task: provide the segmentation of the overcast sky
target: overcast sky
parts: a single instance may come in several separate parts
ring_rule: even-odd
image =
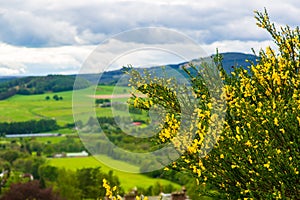
[[[48,74],[52,73],[61,74],[77,73],[88,56],[100,43],[121,32],[143,27],[160,27],[172,29],[185,34],[195,41],[209,54],[214,54],[217,47],[220,52],[238,52],[251,53],[251,48],[258,50],[272,44],[270,36],[263,30],[257,27],[254,17],[254,10],[262,11],[266,7],[272,20],[279,26],[287,24],[294,27],[300,24],[300,5],[298,0],[256,0],[252,1],[232,0],[172,0],[168,1],[144,0],[133,1],[125,0],[112,0],[108,1],[100,0],[75,0],[71,1],[55,0],[0,0],[0,75],[19,75]],[[139,43],[141,35],[130,40]],[[159,38],[150,38],[154,40],[159,40]]]

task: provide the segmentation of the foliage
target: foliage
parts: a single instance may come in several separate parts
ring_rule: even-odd
[[[54,153],[81,152],[86,150],[81,142],[78,137],[73,138],[68,135],[66,137],[62,136],[42,138],[34,138],[36,137],[28,138],[18,138],[20,139],[14,138],[12,139],[8,138],[2,139],[3,141],[2,148],[0,152],[0,158],[11,163],[13,163],[17,159],[30,157],[33,153],[37,153],[37,156],[50,156],[52,157]]]
[[[122,198],[119,194],[119,188],[116,186],[111,187],[110,183],[105,179],[103,179],[103,183],[102,185],[104,189],[105,187],[106,192],[104,197],[106,197],[103,199],[108,200],[121,200]],[[133,198],[134,196],[136,200],[148,200],[148,197],[143,197],[145,196],[141,194],[140,196],[135,194],[130,194],[131,195],[129,196],[134,195]],[[125,199],[126,197],[128,194],[126,196],[125,194]]]
[[[60,196],[65,199],[80,200],[82,199],[82,191],[80,187],[79,189],[79,183],[77,179],[75,178],[76,176],[76,172],[68,170],[64,169],[57,169],[58,173],[58,175],[55,183],[50,183],[50,185],[53,185],[54,190],[59,192]]]
[[[5,151],[1,151],[0,154],[1,159],[2,159],[10,163],[11,165],[17,158],[22,157],[18,151],[14,150],[7,150]]]
[[[49,76],[33,77],[25,77],[11,80],[0,84],[0,100],[5,99],[12,96],[16,94],[28,95],[37,94],[42,94],[48,92],[57,92],[73,90],[75,78],[74,76],[56,75],[47,75]],[[90,85],[89,81],[81,78],[78,78],[76,82],[76,89],[81,89],[89,87]]]
[[[101,180],[103,181],[103,185],[102,183],[103,188],[105,188],[105,195],[106,199],[109,198],[107,199],[117,200],[121,200],[121,197],[118,195],[117,186],[115,186],[111,187],[109,183],[108,183],[106,179]]]
[[[105,189],[103,188],[99,190],[99,185],[102,185],[102,179],[106,179],[113,184],[118,187],[120,187],[120,183],[118,177],[114,175],[112,171],[109,171],[108,175],[99,170],[101,169],[99,167],[97,168],[85,168],[77,170],[76,176],[79,183],[79,187],[82,191],[83,198],[93,198],[95,199],[100,196],[105,196]]]
[[[97,118],[90,117],[87,122],[81,130],[81,131],[86,133],[101,132],[105,134],[109,139],[112,142],[121,148],[136,152],[143,152],[151,150],[157,148],[157,145],[153,144],[148,138],[144,138],[141,136],[146,136],[151,130],[145,129],[147,128],[136,127],[132,125],[132,120],[128,117],[117,116],[115,117],[98,117]],[[98,135],[92,134],[85,134],[85,141],[91,141],[86,143],[87,149],[92,149],[97,154],[104,154],[109,156],[115,159],[122,160],[135,164],[141,164],[141,159],[135,156],[130,157],[124,156],[124,152],[118,149],[114,148],[106,142],[105,138]],[[142,132],[139,138],[127,134],[121,129],[117,123],[118,121],[122,123],[123,129],[129,130],[133,133],[138,132],[138,133]],[[139,123],[144,123],[146,122],[140,119]],[[135,120],[136,122],[139,120]]]
[[[3,90],[0,94],[0,100],[6,99],[10,97],[15,95],[16,93],[17,95],[17,90],[14,88],[8,88],[10,89],[6,88],[4,89]]]
[[[13,164],[6,177],[2,178],[1,181],[0,193],[2,194],[2,198],[7,199],[14,199],[13,192],[18,189],[23,192],[23,188],[31,187],[32,191],[29,190],[28,193],[24,193],[25,196],[19,197],[25,199],[31,199],[35,198],[40,199],[45,199],[41,194],[38,198],[34,196],[32,197],[25,195],[30,195],[33,191],[36,193],[48,193],[50,199],[54,199],[57,197],[49,194],[52,190],[60,194],[60,197],[67,199],[72,199],[76,200],[83,199],[96,199],[97,197],[105,195],[105,189],[103,188],[99,190],[99,184],[102,185],[102,179],[105,179],[119,187],[120,194],[124,193],[122,188],[120,186],[120,182],[117,176],[114,175],[112,171],[106,172],[100,170],[100,167],[82,168],[75,171],[66,170],[66,169],[48,165],[43,158],[35,157],[27,157],[25,158],[18,158]],[[31,174],[35,180],[39,180],[39,182],[30,184],[26,183],[31,179],[24,178]],[[17,196],[21,196],[18,193]]]
[[[95,99],[95,104],[97,104],[110,103],[111,102],[110,99]]]
[[[45,165],[46,160],[44,158],[40,157],[27,157],[25,158],[18,158],[18,159],[14,161],[13,166],[15,170],[21,172],[25,173],[29,173],[32,174],[35,179],[39,179],[40,177],[39,169],[44,163]]]
[[[269,47],[265,51],[261,50],[259,54],[260,58],[257,63],[252,63],[249,70],[237,67],[229,76],[221,66],[221,59],[218,54],[215,59],[217,65],[220,69],[224,86],[220,92],[216,86],[221,85],[206,81],[205,76],[209,75],[213,80],[215,73],[205,67],[206,73],[195,66],[191,66],[186,71],[192,84],[194,94],[198,101],[196,108],[190,106],[192,113],[190,120],[191,124],[182,135],[178,135],[182,120],[182,112],[179,101],[183,97],[179,94],[175,95],[173,90],[169,88],[172,79],[166,81],[158,78],[154,81],[150,76],[143,78],[135,69],[130,72],[132,86],[143,93],[148,95],[148,99],[137,97],[133,100],[135,106],[147,110],[151,105],[158,104],[164,107],[167,112],[165,120],[161,125],[162,129],[159,134],[158,143],[171,143],[183,154],[179,160],[171,164],[169,168],[188,171],[195,177],[200,188],[207,184],[219,189],[218,198],[243,199],[295,199],[300,197],[299,167],[300,163],[299,135],[300,125],[300,78],[299,74],[300,66],[300,33],[298,27],[293,30],[287,26],[278,31],[270,21],[267,12],[262,13],[256,12],[256,17],[259,26],[267,30],[271,35],[278,48],[277,52]],[[225,111],[220,107],[215,107],[219,99],[212,96],[206,86],[213,88],[226,101],[226,118],[224,124],[224,129],[219,132],[216,128],[222,121],[214,111],[222,115]],[[219,140],[211,152],[207,155],[212,146],[211,141],[217,138],[220,133]],[[192,70],[199,71],[194,76],[190,71]]]
[[[41,180],[42,178],[44,181],[48,181],[52,182],[57,180],[59,173],[59,172],[58,168],[53,166],[47,165],[41,165],[38,170],[38,172]]]
[[[56,93],[52,98],[57,101],[62,100],[63,100],[63,97],[62,96],[58,96]],[[47,99],[46,98],[46,100],[47,100]]]
[[[81,142],[80,140],[76,140],[73,138],[68,138],[64,140],[63,140],[58,143],[54,144],[49,144],[46,146],[52,146],[55,153],[68,152],[81,152],[85,150],[85,148]]]
[[[50,119],[43,119],[39,120],[33,120],[22,122],[4,122],[0,123],[0,133],[5,134],[17,134],[36,133],[46,132],[49,131],[56,130],[59,128],[56,122],[56,120]]]
[[[41,200],[57,200],[61,199],[58,195],[53,192],[51,188],[42,189],[40,186],[39,181],[34,180],[36,181],[32,181],[25,183],[20,183],[12,184],[8,192],[5,193],[0,199],[3,200],[25,200],[23,199],[32,200],[38,199]]]

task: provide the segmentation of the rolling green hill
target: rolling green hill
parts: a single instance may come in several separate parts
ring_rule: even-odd
[[[66,91],[64,92],[50,93],[30,95],[22,95],[18,94],[11,97],[7,99],[0,101],[0,122],[11,122],[15,121],[17,122],[33,120],[46,119],[54,119],[57,121],[58,125],[63,126],[70,123],[74,123],[73,115],[72,110],[72,91]],[[120,87],[116,89],[114,86],[98,86],[96,93],[98,95],[103,95],[112,94],[114,90],[115,92],[122,91],[129,88],[124,87]],[[108,117],[112,116],[111,108],[103,108],[97,107],[96,110],[97,116],[104,116]],[[57,101],[52,97],[56,95],[64,99]],[[82,110],[80,114],[89,117],[85,110]],[[46,100],[47,95],[51,99]]]

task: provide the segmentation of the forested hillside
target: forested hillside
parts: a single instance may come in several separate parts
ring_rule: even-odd
[[[74,81],[76,77],[71,76],[59,75],[50,75],[46,76],[32,77],[34,76],[20,78],[0,83],[0,100],[8,98],[16,94],[30,95],[33,94],[42,94],[48,92],[59,92],[64,91],[73,90]],[[79,79],[76,89],[82,89],[90,86],[90,82],[84,79]]]

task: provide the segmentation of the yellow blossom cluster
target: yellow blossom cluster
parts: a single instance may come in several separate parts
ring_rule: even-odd
[[[110,200],[120,200],[122,199],[121,196],[120,196],[116,194],[113,194],[117,191],[117,187],[116,186],[112,187],[109,185],[106,179],[103,179],[103,185],[102,185],[106,190],[106,198],[108,198]]]
[[[162,142],[169,141],[175,136],[176,136],[178,130],[180,126],[180,121],[177,119],[176,119],[174,114],[167,113],[165,119],[165,123],[161,125],[163,126],[162,129],[159,134],[159,137]]]

